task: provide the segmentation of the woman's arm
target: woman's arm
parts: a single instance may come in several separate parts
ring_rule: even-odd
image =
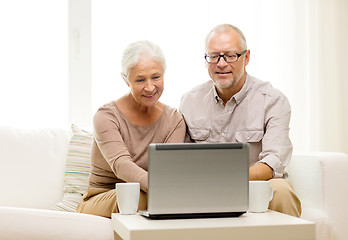
[[[167,137],[165,141],[165,143],[183,143],[185,139],[186,131],[186,125],[184,120],[182,116],[181,118],[177,124],[173,129],[169,135]]]
[[[94,115],[94,137],[97,145],[102,155],[116,176],[126,182],[139,182],[140,186],[143,191],[147,191],[148,187],[147,178],[147,172],[136,164],[134,163],[131,155],[128,150],[127,146],[123,140],[120,130],[120,125],[113,111],[107,108],[102,108]]]

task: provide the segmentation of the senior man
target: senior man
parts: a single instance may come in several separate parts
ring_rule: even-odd
[[[269,180],[274,192],[272,200],[269,205],[269,209],[299,217],[301,213],[301,204],[292,187],[286,179],[284,169],[290,161],[292,153],[292,144],[289,138],[289,124],[291,112],[291,108],[287,98],[279,91],[272,87],[270,83],[264,82],[250,75],[245,71],[250,59],[250,51],[247,47],[246,39],[240,29],[230,24],[222,24],[211,30],[206,39],[206,52],[205,56],[206,64],[211,80],[196,87],[181,98],[180,111],[184,116],[188,129],[190,140],[194,142],[248,142],[250,147],[249,160],[249,180]]]

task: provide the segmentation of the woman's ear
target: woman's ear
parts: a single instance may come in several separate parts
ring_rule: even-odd
[[[130,86],[128,80],[127,76],[123,73],[121,73],[121,75],[123,79],[127,85],[128,86]]]

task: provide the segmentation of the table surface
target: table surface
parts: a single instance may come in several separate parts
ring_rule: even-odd
[[[298,218],[272,211],[268,211],[265,213],[246,213],[239,217],[233,218],[213,218],[191,219],[155,220],[148,219],[138,214],[134,215],[130,215],[112,214],[112,222],[115,233],[115,239],[133,240],[162,239],[170,240],[173,239],[197,239],[201,240],[210,239],[222,240],[226,239],[261,240],[263,239],[272,240],[280,239],[285,240],[315,240],[315,224],[311,222]]]

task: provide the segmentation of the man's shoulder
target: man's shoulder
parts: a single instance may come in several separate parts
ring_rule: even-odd
[[[204,105],[203,101],[209,101],[210,97],[208,97],[212,94],[213,88],[213,84],[212,80],[210,80],[202,84],[198,85],[188,92],[184,94],[181,98],[179,110],[183,115],[190,113],[195,110],[197,111],[200,106]]]
[[[188,92],[187,92],[182,96],[182,100],[186,98],[197,97],[201,97],[201,96],[206,94],[212,90],[213,83],[212,80],[210,80],[206,82],[198,85],[196,86]]]
[[[249,80],[251,81],[252,90],[258,93],[266,96],[272,98],[286,98],[286,96],[278,89],[272,86],[273,85],[269,82],[263,81],[255,77],[251,76],[249,76]]]

